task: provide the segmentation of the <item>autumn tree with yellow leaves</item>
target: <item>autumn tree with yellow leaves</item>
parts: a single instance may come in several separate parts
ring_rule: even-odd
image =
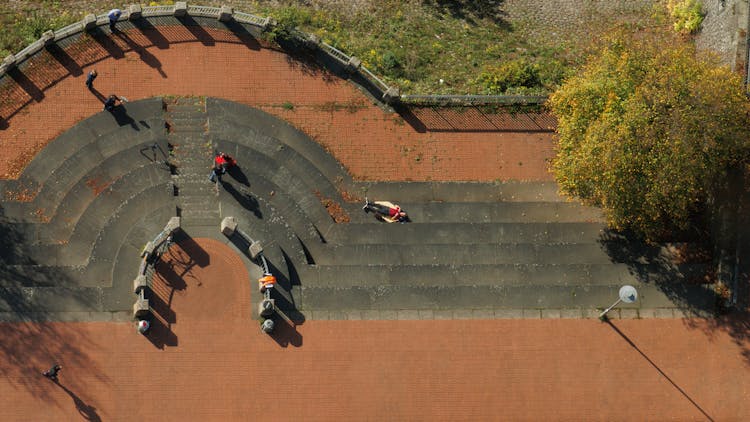
[[[558,119],[559,152],[553,163],[553,172],[562,191],[602,208],[611,226],[616,229],[630,229],[648,239],[658,239],[673,230],[687,228],[693,216],[702,210],[713,189],[731,166],[748,160],[750,139],[750,109],[741,77],[709,56],[698,53],[692,44],[680,37],[662,33],[644,32],[635,34],[619,31],[603,39],[597,53],[591,56],[579,74],[568,79],[550,98],[549,105]]]

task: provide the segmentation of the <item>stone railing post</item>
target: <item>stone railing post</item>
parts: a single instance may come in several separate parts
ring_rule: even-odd
[[[232,20],[233,18],[234,9],[231,7],[226,5],[222,5],[220,11],[218,18],[219,22],[228,22]]]
[[[174,10],[174,16],[177,17],[183,17],[187,15],[187,3],[182,1],[179,1],[175,3]]]
[[[128,19],[131,21],[140,19],[142,16],[142,8],[140,4],[133,4],[128,7],[129,14]]]
[[[91,30],[97,27],[97,20],[96,15],[92,14],[88,14],[83,18],[82,22],[85,30]]]

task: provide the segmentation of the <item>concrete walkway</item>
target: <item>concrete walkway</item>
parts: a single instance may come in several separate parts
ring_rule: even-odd
[[[275,337],[265,336],[247,314],[250,297],[255,294],[230,248],[214,240],[196,239],[197,246],[207,254],[201,265],[187,266],[180,248],[170,251],[174,271],[182,276],[174,291],[160,290],[174,313],[170,322],[147,337],[139,336],[130,323],[0,324],[0,394],[4,399],[0,415],[2,421],[51,420],[258,420],[501,420],[530,421],[615,420],[741,421],[750,418],[750,343],[746,337],[748,320],[735,321],[744,338],[699,320],[615,320],[611,325],[594,320],[309,321],[295,328],[282,328]],[[39,374],[55,361],[63,365],[59,387]]]

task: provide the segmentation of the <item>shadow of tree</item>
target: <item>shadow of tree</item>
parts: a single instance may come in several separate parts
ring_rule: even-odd
[[[649,244],[640,240],[633,234],[607,230],[601,236],[600,243],[613,262],[626,264],[631,272],[641,283],[654,285],[661,291],[687,316],[708,317],[715,314],[718,297],[708,286],[713,280],[713,267],[710,254],[705,250],[705,246],[696,242],[682,242],[655,244]]]
[[[49,313],[56,311],[60,294],[69,305],[89,309],[95,309],[98,296],[89,294],[91,289],[80,288],[65,272],[58,271],[51,267],[40,266],[30,257],[29,248],[33,247],[22,230],[23,226],[6,219],[2,206],[0,208],[0,311],[7,322],[0,322],[2,337],[0,344],[0,370],[11,382],[21,386],[44,399],[49,398],[49,393],[37,387],[41,372],[49,367],[52,362],[84,368],[99,381],[108,382],[108,377],[89,356],[88,351],[99,347],[94,340],[76,328],[75,324],[53,322],[56,317]],[[34,268],[34,274],[29,273],[28,268]]]

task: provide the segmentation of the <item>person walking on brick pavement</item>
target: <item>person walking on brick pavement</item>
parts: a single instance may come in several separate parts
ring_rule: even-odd
[[[115,8],[115,9],[110,10],[107,15],[109,19],[109,27],[112,32],[113,32],[117,31],[115,25],[122,13],[120,9]]]
[[[96,70],[92,70],[88,73],[87,78],[85,83],[88,89],[91,90],[93,89],[93,83],[96,78],[98,74]]]
[[[49,370],[42,373],[44,376],[56,382],[58,381],[58,375],[59,371],[63,368],[58,364],[53,365]]]

